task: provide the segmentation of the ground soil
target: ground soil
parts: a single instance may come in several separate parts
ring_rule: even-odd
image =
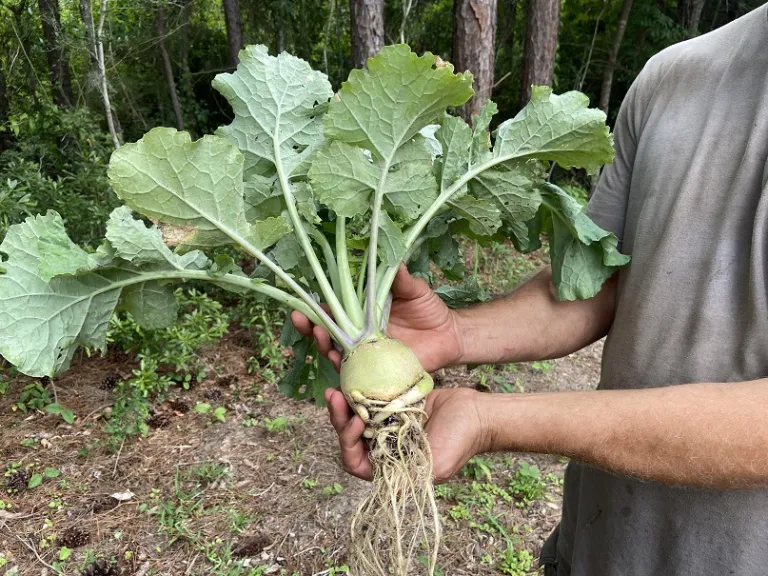
[[[77,574],[91,555],[119,560],[123,574],[218,574],[201,543],[230,548],[236,556],[250,558],[253,565],[266,566],[265,573],[323,574],[345,562],[345,531],[351,511],[368,484],[346,475],[339,467],[337,443],[323,408],[283,397],[276,388],[245,372],[251,351],[232,337],[205,353],[207,361],[231,378],[204,382],[157,407],[159,428],[152,428],[146,438],[128,439],[117,452],[98,445],[104,415],[114,398],[101,385],[108,375],[127,375],[133,366],[129,360],[110,357],[80,361],[55,383],[57,399],[78,414],[74,425],[66,425],[58,417],[37,412],[23,414],[12,407],[27,379],[17,379],[0,399],[0,464],[34,464],[34,469],[57,468],[61,475],[35,488],[0,496],[8,508],[0,513],[0,550],[7,558],[5,569],[16,566],[19,574],[54,573],[43,564],[57,561],[60,547],[52,540],[77,528],[85,541],[65,563],[65,573]],[[505,382],[518,383],[518,393],[591,388],[597,383],[601,343],[568,357],[553,362],[500,367],[484,374],[491,394]],[[440,566],[447,575],[499,573],[496,567],[480,561],[498,544],[493,537],[447,515],[454,502],[441,498],[445,534]],[[549,481],[544,496],[525,507],[502,505],[498,521],[516,535],[517,546],[535,554],[557,521],[561,506],[560,483]],[[544,475],[562,476],[564,461],[553,456],[512,455],[494,457],[493,480],[502,486],[521,460],[538,465]],[[188,472],[216,462],[223,474],[208,485],[196,484],[199,493],[180,500],[175,482],[185,483]],[[161,509],[200,502],[194,513],[181,521],[193,540],[165,528]],[[438,375],[442,386],[480,386],[484,372],[456,368]],[[217,422],[209,415],[183,409],[202,401],[227,408],[226,422]],[[263,421],[283,415],[292,423],[289,431],[268,433]],[[452,485],[469,485],[471,478],[459,477]],[[122,502],[110,495],[130,492]]]

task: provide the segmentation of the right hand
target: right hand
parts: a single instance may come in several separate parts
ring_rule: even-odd
[[[458,329],[456,313],[448,308],[442,300],[431,290],[426,282],[409,274],[405,265],[401,265],[392,285],[393,298],[389,320],[388,335],[406,344],[416,355],[426,371],[431,372],[448,365],[459,362],[462,356],[462,346]],[[331,360],[339,371],[342,358],[341,354],[333,347],[329,333],[322,327],[313,325],[306,316],[294,310],[291,318],[297,330],[303,335],[315,339],[319,352]]]

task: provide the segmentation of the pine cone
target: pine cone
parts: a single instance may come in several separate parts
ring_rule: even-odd
[[[120,576],[120,570],[117,565],[110,564],[107,560],[102,558],[88,564],[82,572],[82,576]]]
[[[85,545],[90,542],[90,533],[86,530],[76,527],[70,527],[65,529],[60,533],[58,534],[57,541],[57,546],[64,546],[68,548],[77,548]]]
[[[156,412],[146,421],[149,426],[153,428],[162,428],[166,427],[171,424],[172,417],[168,413],[164,412]]]
[[[120,377],[116,375],[110,375],[105,378],[102,382],[101,388],[105,390],[111,391],[115,389],[117,385],[120,381]]]
[[[212,401],[216,401],[220,400],[222,396],[222,392],[220,390],[216,389],[211,389],[207,391],[206,391],[204,395],[205,398]]]
[[[184,414],[190,412],[190,406],[188,402],[182,399],[177,398],[169,401],[168,403],[172,410]]]
[[[30,475],[26,469],[17,469],[10,473],[6,478],[6,488],[9,493],[19,493],[24,491],[27,487]]]

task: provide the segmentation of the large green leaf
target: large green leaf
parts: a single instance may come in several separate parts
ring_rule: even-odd
[[[472,96],[472,75],[467,73],[455,74],[451,65],[439,65],[435,56],[429,53],[419,57],[405,45],[383,47],[377,56],[368,60],[367,70],[353,70],[337,95],[332,99],[324,121],[325,134],[329,138],[368,149],[379,159],[392,159],[398,148],[435,120],[449,107],[460,106]]]
[[[161,230],[156,227],[147,227],[142,221],[135,219],[127,205],[115,209],[111,214],[107,224],[106,237],[113,249],[116,256],[135,265],[154,264],[168,265],[179,270],[186,269],[203,269],[207,267],[209,262],[206,256],[200,251],[191,251],[181,255],[174,254],[163,241]]]
[[[177,318],[179,306],[172,284],[155,281],[148,281],[142,283],[129,286],[124,289],[121,296],[121,305],[130,312],[135,321],[145,329],[152,330],[164,328],[172,324]]]
[[[212,246],[229,243],[247,237],[250,231],[245,216],[242,175],[243,157],[236,147],[225,140],[214,136],[206,136],[192,143],[189,133],[167,128],[154,128],[135,144],[128,144],[115,151],[111,158],[108,173],[111,185],[119,197],[137,212],[181,229],[181,243],[186,244]]]
[[[531,99],[528,105],[515,117],[502,123],[497,129],[493,153],[496,159],[509,157],[522,158],[535,158],[556,162],[564,167],[582,167],[593,173],[599,166],[612,162],[614,155],[612,137],[605,123],[606,117],[601,110],[588,108],[589,100],[585,95],[578,92],[569,92],[562,95],[554,95],[549,87],[533,87]]]
[[[543,190],[544,206],[551,216],[545,220],[548,234],[550,238],[550,249],[553,273],[552,280],[557,290],[556,297],[561,300],[570,300],[590,298],[596,295],[604,282],[614,274],[616,270],[629,262],[629,257],[618,252],[618,240],[615,235],[600,228],[583,213],[583,208],[578,202],[556,186],[549,184]]]
[[[71,274],[90,270],[97,266],[97,257],[89,254],[72,242],[66,233],[62,219],[58,213],[50,211],[45,215],[39,215],[28,218],[21,224],[10,227],[3,242],[0,246],[0,251],[5,253],[12,259],[24,260],[28,263],[32,271],[46,282],[55,276]]]
[[[247,46],[239,55],[240,62],[235,73],[216,75],[212,85],[230,102],[236,118],[230,125],[218,129],[217,134],[226,138],[236,145],[244,153],[246,178],[256,174],[273,174],[278,158],[287,175],[292,173],[311,152],[313,148],[322,138],[322,112],[317,108],[331,97],[332,89],[325,75],[312,69],[305,61],[284,52],[277,56],[269,56],[266,46]]]

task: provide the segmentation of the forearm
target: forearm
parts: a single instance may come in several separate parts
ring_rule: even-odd
[[[488,415],[485,445],[489,451],[514,451],[563,454],[613,472],[648,480],[710,488],[768,487],[768,383],[768,379],[742,383],[692,384],[640,390],[614,390],[522,395],[485,395],[478,400]]]
[[[560,357],[582,348],[607,334],[614,317],[617,275],[605,283],[600,293],[592,299],[569,302],[557,302],[553,295],[551,285],[551,270],[547,268],[526,282],[510,294],[494,301],[457,312],[457,331],[461,339],[462,356],[459,363],[472,364],[516,362]]]

